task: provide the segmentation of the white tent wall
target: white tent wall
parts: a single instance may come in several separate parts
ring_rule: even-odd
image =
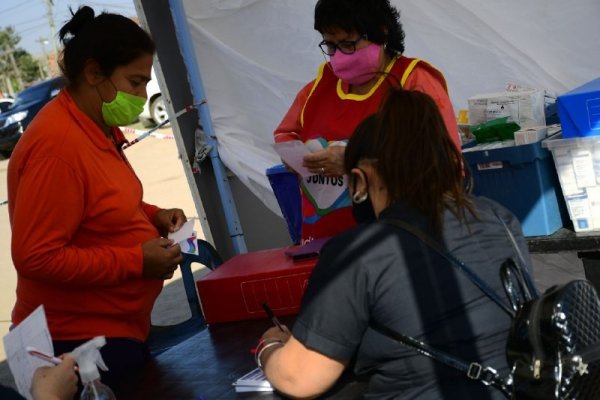
[[[283,246],[291,243],[284,220],[270,210],[254,195],[246,187],[237,176],[230,173],[225,177],[233,194],[232,199],[225,201],[220,197],[218,187],[224,183],[217,178],[213,164],[207,159],[200,164],[201,173],[192,173],[192,162],[195,152],[195,135],[199,122],[199,113],[189,112],[179,117],[172,126],[182,164],[188,180],[205,236],[213,244],[224,259],[228,259],[237,253],[230,227],[233,222],[242,234],[249,251]],[[160,63],[155,64],[159,86],[165,98],[169,115],[174,115],[174,110],[178,111],[194,103],[189,71],[180,47],[178,31],[181,27],[174,24],[173,13],[168,1],[164,0],[134,0],[140,23],[149,30],[157,46],[157,57]],[[226,208],[237,207],[239,214],[239,220],[231,221],[226,217]]]
[[[315,0],[171,0],[183,3],[187,20],[184,28],[189,30],[209,105],[221,159],[239,180],[273,212],[281,215],[265,175],[266,169],[280,161],[272,148],[272,133],[301,87],[313,78],[319,64],[325,60],[317,46],[322,37],[312,29]],[[455,110],[466,107],[468,98],[477,94],[501,91],[508,82],[550,90],[559,94],[600,76],[600,52],[596,50],[600,29],[600,0],[577,0],[573,2],[554,0],[509,0],[502,2],[471,0],[392,0],[399,10],[406,35],[406,56],[424,58],[445,73]],[[169,14],[164,1],[138,0],[138,8],[148,15],[154,15],[156,22],[147,24],[154,37],[164,36],[167,24],[161,23]],[[167,86],[185,84],[182,79],[167,76],[173,60],[162,56],[159,42],[159,57]],[[244,227],[246,238],[264,234],[265,224],[254,228]],[[235,199],[238,205],[249,200]]]
[[[211,108],[211,113],[219,142],[219,154],[226,165],[260,198],[275,212],[279,211],[263,171],[279,161],[271,147],[272,133],[300,88],[314,76],[323,57],[317,46],[322,37],[313,30],[314,0],[240,0],[202,2],[185,0],[185,9]],[[475,0],[397,0],[391,2],[399,8],[406,35],[406,55],[427,59],[445,74],[455,109],[466,108],[468,97],[483,93],[501,91],[509,81],[562,93],[600,75],[600,52],[594,51],[600,31],[600,0],[585,0],[573,2],[539,0],[494,2]]]

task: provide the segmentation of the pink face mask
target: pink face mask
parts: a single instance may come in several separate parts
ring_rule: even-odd
[[[353,85],[360,85],[366,83],[374,78],[379,70],[380,64],[381,45],[372,43],[366,47],[358,50],[351,54],[345,54],[338,50],[330,57],[331,65],[336,76],[343,81]]]

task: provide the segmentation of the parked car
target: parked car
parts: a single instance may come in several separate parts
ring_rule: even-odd
[[[12,105],[4,112],[0,113],[0,154],[8,158],[25,129],[42,107],[58,94],[61,88],[66,85],[66,80],[60,76],[31,85],[17,94]]]
[[[160,90],[154,70],[153,68],[151,74],[152,79],[148,83],[146,89],[148,97],[143,110],[139,117],[140,122],[146,127],[156,126],[169,118],[164,100]],[[164,126],[170,126],[169,122]]]
[[[0,98],[0,113],[2,113],[8,110],[9,107],[14,103],[14,99],[12,98]]]

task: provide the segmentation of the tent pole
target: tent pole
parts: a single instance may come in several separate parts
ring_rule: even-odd
[[[207,142],[212,147],[209,154],[224,212],[229,234],[231,238],[234,250],[238,254],[247,252],[244,236],[224,165],[221,160],[218,153],[218,147],[209,110],[209,105],[206,101],[198,107],[198,111]],[[183,4],[183,0],[168,0],[176,29],[176,34],[190,81],[194,104],[201,104],[206,98],[199,66],[188,26]]]

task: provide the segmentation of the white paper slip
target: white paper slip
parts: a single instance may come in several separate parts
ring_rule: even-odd
[[[273,388],[271,387],[261,387],[251,386],[239,385],[235,385],[235,391],[239,393],[246,392],[273,392]]]
[[[293,140],[274,144],[273,147],[284,162],[304,178],[315,174],[308,171],[308,169],[303,166],[303,158],[311,152],[306,145],[300,140]]]
[[[177,243],[184,241],[193,236],[194,232],[194,225],[195,219],[190,219],[184,223],[180,229],[173,233],[169,233],[167,237]]]
[[[264,374],[261,368],[256,368],[238,379],[233,384],[235,387],[236,392],[266,391],[274,391],[271,385]]]
[[[10,370],[15,380],[19,393],[29,400],[33,399],[30,392],[32,379],[34,373],[36,369],[42,366],[48,366],[52,364],[30,355],[26,351],[26,346],[32,346],[43,352],[50,354],[54,354],[51,336],[48,327],[43,305],[34,310],[31,314],[4,337],[4,345]]]

